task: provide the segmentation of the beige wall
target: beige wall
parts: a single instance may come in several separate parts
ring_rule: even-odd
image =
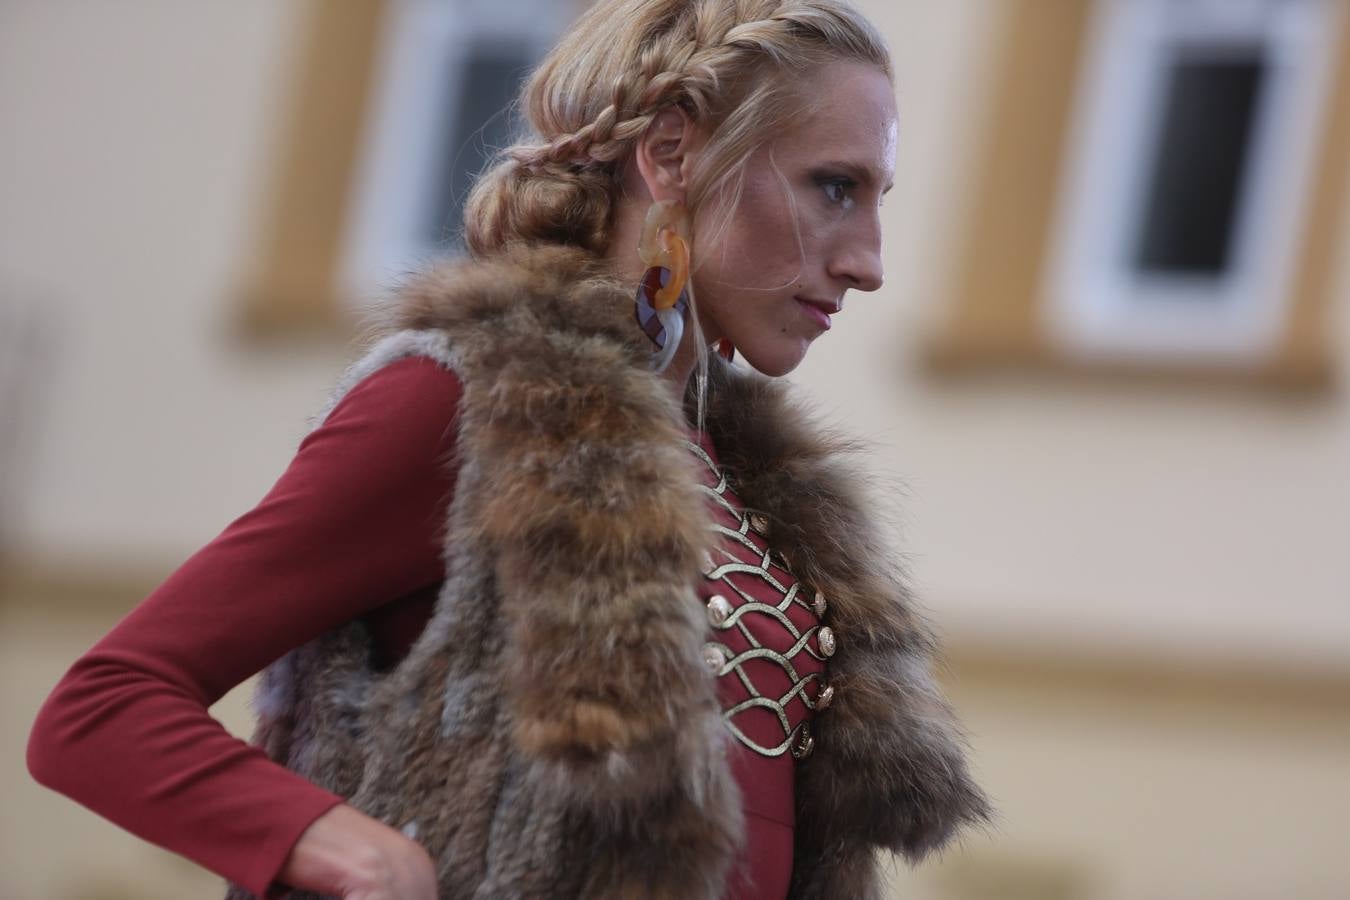
[[[887,286],[878,294],[852,297],[835,330],[817,343],[799,376],[824,407],[880,445],[879,471],[906,479],[906,543],[925,594],[952,630],[991,640],[1055,641],[1110,650],[1156,650],[1189,658],[1197,653],[1341,667],[1350,662],[1350,577],[1341,559],[1350,525],[1350,400],[1344,365],[1337,393],[1311,401],[1194,386],[1160,387],[998,376],[959,386],[942,386],[920,376],[916,338],[941,302],[963,205],[963,169],[969,159],[997,2],[889,3],[866,4],[894,41],[900,102],[900,168],[887,205]],[[1350,342],[1350,234],[1343,234],[1335,323],[1342,362]]]
[[[868,0],[894,45],[901,104],[900,169],[886,208],[888,286],[876,295],[855,297],[797,378],[834,418],[878,445],[874,465],[884,482],[904,478],[903,545],[922,596],[957,650],[952,689],[972,732],[978,768],[1001,804],[1000,831],[899,882],[909,898],[1062,897],[1118,900],[1163,897],[1335,898],[1350,895],[1337,847],[1337,818],[1350,801],[1347,683],[1350,677],[1350,581],[1340,560],[1350,506],[1350,391],[1302,403],[1251,394],[1001,377],[958,386],[934,383],[919,372],[917,339],[941,302],[978,120],[986,53],[998,25],[998,0]],[[349,351],[336,343],[253,345],[231,338],[237,275],[253,229],[304,4],[256,0],[216,3],[7,0],[0,15],[0,298],[39,296],[60,340],[45,370],[42,414],[30,424],[31,464],[18,474],[23,503],[12,550],[22,562],[99,579],[156,579],[256,501],[276,477]],[[27,726],[53,680],[137,595],[123,591],[84,607],[31,587],[10,587],[0,601],[0,788],[11,801],[0,816],[0,897],[95,897],[80,885],[105,884],[104,896],[208,896],[215,879],[179,865],[27,782],[20,758]],[[1256,674],[1175,700],[1165,681],[1088,678],[1094,657],[1118,660],[1126,673],[1168,667],[1181,684],[1211,664]],[[1221,687],[1277,683],[1285,676],[1328,685],[1300,704],[1300,683],[1269,691]],[[223,715],[238,731],[247,728],[236,693]],[[1343,359],[1350,322],[1343,301],[1336,312]],[[1041,665],[1045,654],[1078,658],[1067,671]],[[1350,235],[1340,290],[1350,289]],[[1015,660],[1005,668],[986,665],[991,653]]]
[[[973,663],[959,669],[951,695],[971,729],[980,777],[997,800],[1000,818],[994,833],[966,840],[960,850],[896,879],[896,897],[911,900],[1333,900],[1350,896],[1350,877],[1344,868],[1344,811],[1350,799],[1350,701],[1341,685],[1292,684],[1276,690],[1259,679],[1193,684],[1166,675],[1105,678],[1074,668],[1039,670]]]
[[[215,3],[144,0],[122,3],[24,0],[0,4],[0,116],[6,135],[0,147],[0,291],[41,298],[58,340],[44,374],[44,407],[35,432],[36,459],[22,477],[26,493],[20,529],[21,549],[61,563],[113,564],[137,569],[174,563],[255,502],[279,473],[343,357],[343,347],[249,346],[230,340],[241,260],[253,229],[304,4],[263,0]]]

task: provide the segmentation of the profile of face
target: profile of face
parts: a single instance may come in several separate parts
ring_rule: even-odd
[[[859,63],[834,63],[812,77],[810,107],[749,158],[740,200],[719,231],[716,210],[700,211],[693,250],[694,282],[701,326],[709,339],[729,339],[748,363],[762,373],[776,377],[791,371],[802,361],[811,343],[829,329],[849,290],[874,291],[882,286],[880,203],[894,176],[897,135],[897,113],[893,90],[884,73]]]

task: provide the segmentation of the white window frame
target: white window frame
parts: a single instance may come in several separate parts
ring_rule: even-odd
[[[1046,334],[1061,353],[1073,359],[1248,364],[1266,358],[1275,350],[1290,303],[1291,282],[1322,126],[1320,119],[1330,85],[1338,31],[1335,4],[1326,0],[1099,0],[1092,22],[1069,141],[1068,163],[1055,218],[1041,306]],[[1253,142],[1242,177],[1242,200],[1235,212],[1227,272],[1218,277],[1145,274],[1134,268],[1133,243],[1144,211],[1145,183],[1162,120],[1168,70],[1177,59],[1241,44],[1262,46],[1268,66],[1252,121]]]

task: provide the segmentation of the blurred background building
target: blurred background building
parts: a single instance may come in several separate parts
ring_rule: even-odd
[[[997,827],[915,871],[897,870],[894,896],[925,900],[1103,900],[1350,897],[1343,812],[1350,807],[1350,322],[1350,4],[1330,0],[861,0],[893,44],[900,109],[899,168],[885,208],[887,287],[856,298],[794,378],[834,421],[872,441],[879,491],[900,493],[895,538],[948,648],[947,687],[969,727],[976,768],[1001,810]],[[455,244],[454,227],[468,180],[513,126],[501,109],[521,75],[577,10],[561,0],[237,0],[217,2],[6,0],[0,3],[0,781],[0,899],[215,896],[219,879],[125,834],[28,780],[22,752],[36,708],[68,665],[190,553],[259,500],[286,463],[355,344],[363,305],[397,272]],[[213,710],[238,735],[250,731],[244,684]]]

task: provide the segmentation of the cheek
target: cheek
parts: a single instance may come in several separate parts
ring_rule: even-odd
[[[764,289],[782,286],[784,281],[794,278],[801,265],[801,250],[798,238],[798,217],[787,198],[786,189],[770,170],[747,178],[728,243],[728,262],[744,271],[739,283]]]

